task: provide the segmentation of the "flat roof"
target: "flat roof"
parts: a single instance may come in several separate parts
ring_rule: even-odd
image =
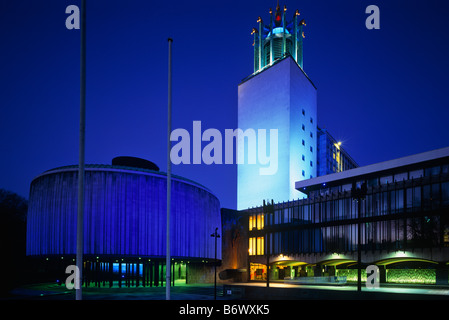
[[[416,166],[446,158],[449,158],[449,147],[442,148],[409,156],[408,156],[386,161],[339,172],[310,179],[295,182],[295,189],[302,192],[315,190],[322,187],[323,183],[330,187],[343,184],[347,181],[353,180],[359,177],[374,176],[396,172],[402,168]]]
[[[152,170],[143,168],[125,166],[102,164],[85,164],[85,171],[112,171],[129,173],[150,175],[164,177],[168,176],[166,172]],[[43,176],[56,173],[68,171],[77,171],[79,167],[78,165],[67,165],[47,170],[35,177],[33,181]],[[213,191],[205,186],[195,181],[178,175],[172,174],[170,178],[177,180],[190,184],[203,189],[215,196],[218,200],[217,194],[216,196]]]

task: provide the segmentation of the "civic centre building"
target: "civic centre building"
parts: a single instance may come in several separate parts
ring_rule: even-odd
[[[293,280],[306,282],[308,277],[343,277],[348,281],[357,281],[358,253],[360,248],[362,266],[375,265],[379,267],[381,282],[401,283],[448,284],[449,262],[449,148],[444,148],[315,178],[295,182],[295,188],[308,195],[306,199],[276,203],[266,202],[258,207],[240,211],[222,210],[224,226],[229,228],[223,240],[223,259],[224,267],[245,272],[233,273],[228,270],[222,273],[222,279],[234,278],[241,280],[267,280],[267,269],[271,280]]]
[[[405,283],[448,284],[449,242],[449,147],[359,168],[356,163],[328,131],[317,126],[317,89],[303,68],[303,34],[304,20],[299,20],[299,11],[294,12],[291,22],[286,19],[287,7],[281,10],[278,4],[275,13],[270,9],[270,22],[266,25],[259,16],[259,28],[254,30],[254,73],[241,82],[238,89],[238,122],[240,128],[279,128],[279,171],[274,176],[259,176],[256,165],[238,165],[238,210],[222,209],[223,239],[223,264],[220,276],[223,281],[243,281],[292,280],[304,283],[314,279],[357,281],[359,268],[374,264],[380,268],[380,282]]]
[[[220,208],[219,200],[212,191],[194,181],[177,176],[172,177],[172,280],[186,283],[213,282],[214,276],[215,239],[210,236],[216,228],[222,232],[217,251],[219,282],[256,281],[294,281],[307,284],[315,279],[357,281],[357,269],[371,265],[379,266],[380,282],[396,283],[449,284],[449,147],[360,167],[337,140],[324,128],[318,126],[317,111],[317,88],[304,70],[303,43],[305,22],[297,10],[287,19],[287,8],[278,5],[266,24],[259,16],[257,29],[253,29],[254,43],[254,72],[238,84],[238,129],[278,129],[278,171],[272,175],[260,175],[260,164],[238,164],[237,169],[237,209]],[[109,165],[86,165],[84,223],[84,283],[153,286],[165,285],[166,175],[152,162],[130,157],[118,157]],[[39,175],[31,182],[27,226],[27,253],[46,274],[64,279],[66,266],[74,263],[76,248],[77,165],[52,169]]]

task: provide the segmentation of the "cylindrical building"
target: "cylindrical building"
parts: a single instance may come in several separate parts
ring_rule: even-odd
[[[135,166],[146,162],[122,157],[117,161],[113,161],[113,165],[85,165],[84,238],[84,250],[86,277],[96,279],[92,274],[108,274],[119,280],[131,277],[136,277],[150,285],[157,284],[163,280],[166,249],[166,174],[158,171],[157,166],[151,163],[137,167]],[[27,225],[27,255],[40,258],[46,263],[50,260],[65,260],[64,264],[70,265],[76,253],[77,182],[78,165],[61,167],[47,171],[35,178],[31,183]],[[172,176],[172,205],[170,222],[171,248],[171,256],[173,260],[173,279],[185,279],[189,282],[206,281],[203,275],[198,278],[196,270],[204,270],[207,264],[214,262],[215,252],[214,240],[211,236],[217,226],[221,231],[220,208],[219,200],[211,191],[196,182],[177,176]],[[221,259],[221,242],[217,250],[217,259]]]

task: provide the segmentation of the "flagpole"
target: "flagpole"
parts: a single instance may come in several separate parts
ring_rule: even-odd
[[[171,76],[172,70],[171,62],[172,58],[171,48],[173,40],[170,38],[168,38],[169,49],[168,60],[168,119],[167,142],[167,213],[166,236],[166,300],[170,300],[170,288],[171,282],[170,278],[171,272],[170,249],[170,222],[171,200],[171,164],[170,155],[171,143],[170,139],[171,129],[171,107],[172,91],[171,93],[172,80]]]
[[[84,175],[85,167],[84,169],[85,153],[85,119],[86,73],[86,0],[81,0],[81,25],[80,30],[81,34],[80,55],[80,115],[79,138],[79,161],[78,184],[78,196],[77,219],[76,259],[77,275],[76,300],[82,300],[82,284],[83,262],[83,234],[84,196]]]

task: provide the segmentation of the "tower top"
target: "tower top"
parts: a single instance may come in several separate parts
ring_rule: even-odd
[[[282,11],[278,0],[275,13],[270,7],[269,11],[270,15],[270,20],[269,24],[265,24],[260,16],[257,20],[259,29],[253,28],[252,34],[254,35],[254,72],[258,72],[265,67],[271,65],[275,60],[283,57],[289,54],[294,59],[301,68],[303,68],[303,41],[304,35],[303,28],[306,24],[304,19],[299,20],[300,12],[296,10],[291,21],[287,21],[286,16],[287,8],[285,5]]]

